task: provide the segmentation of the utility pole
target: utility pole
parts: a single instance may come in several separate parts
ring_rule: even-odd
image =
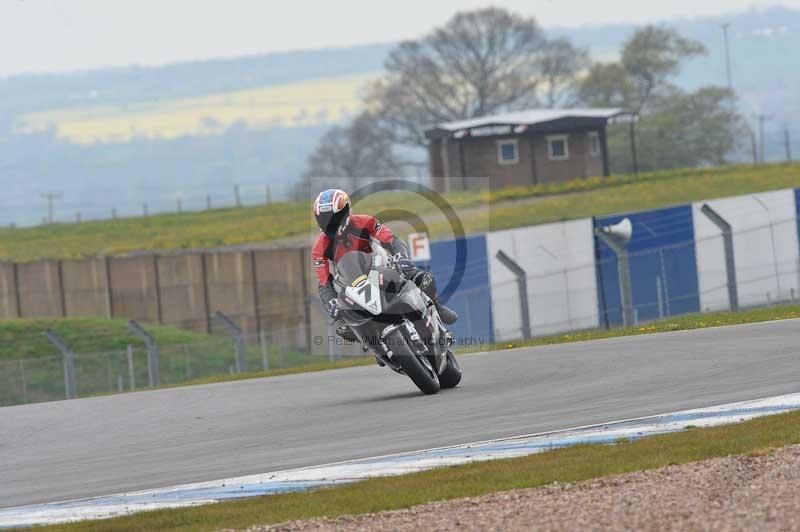
[[[729,45],[728,30],[731,24],[730,23],[726,23],[722,25],[724,37],[725,52],[726,64],[726,69],[728,89],[732,92],[733,91],[731,71],[731,66]]]
[[[48,200],[48,214],[46,220],[47,224],[52,224],[54,220],[54,200],[61,199],[62,195],[59,193],[45,193],[40,196]]]
[[[752,157],[754,166],[758,164],[758,153],[756,136],[754,131],[748,124],[747,129],[750,135],[752,151]]]
[[[765,147],[764,126],[765,122],[769,117],[763,113],[758,115],[759,129],[759,142],[760,160],[761,164],[765,163]]]
[[[632,120],[629,125],[629,136],[631,148],[632,161],[633,169],[634,174],[638,177],[639,173],[637,146],[636,139],[635,120]]]
[[[266,190],[266,202],[267,204],[271,204],[272,202],[272,198],[271,189],[269,184],[267,184],[266,187],[265,192]]]
[[[790,132],[787,126],[784,130],[784,139],[786,158],[787,162],[791,163],[793,159],[792,158],[791,145]]]

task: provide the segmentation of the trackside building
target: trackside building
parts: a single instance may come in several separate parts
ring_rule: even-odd
[[[468,177],[488,177],[493,187],[501,188],[514,186],[563,182],[575,179],[610,175],[606,137],[606,128],[609,123],[632,121],[634,114],[618,109],[547,109],[522,111],[438,124],[427,130],[429,169],[433,188],[438,192],[467,189],[478,185]]]

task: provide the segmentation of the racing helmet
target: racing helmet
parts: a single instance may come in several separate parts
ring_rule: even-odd
[[[346,192],[339,189],[329,189],[320,193],[315,200],[313,209],[316,220],[320,230],[329,235],[334,235],[341,226],[345,225],[350,215],[350,199]]]

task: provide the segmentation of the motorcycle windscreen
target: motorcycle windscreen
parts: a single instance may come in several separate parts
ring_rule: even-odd
[[[354,286],[359,278],[366,274],[370,271],[372,264],[372,260],[369,254],[359,251],[350,251],[341,257],[336,266],[336,271],[340,282],[346,286]]]

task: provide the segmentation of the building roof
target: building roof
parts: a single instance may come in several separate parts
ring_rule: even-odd
[[[626,122],[635,119],[635,114],[618,108],[599,108],[595,109],[533,109],[438,124],[426,130],[426,137],[431,138],[451,138],[495,136],[521,134],[527,131],[542,131],[596,125],[604,125],[609,122]]]

